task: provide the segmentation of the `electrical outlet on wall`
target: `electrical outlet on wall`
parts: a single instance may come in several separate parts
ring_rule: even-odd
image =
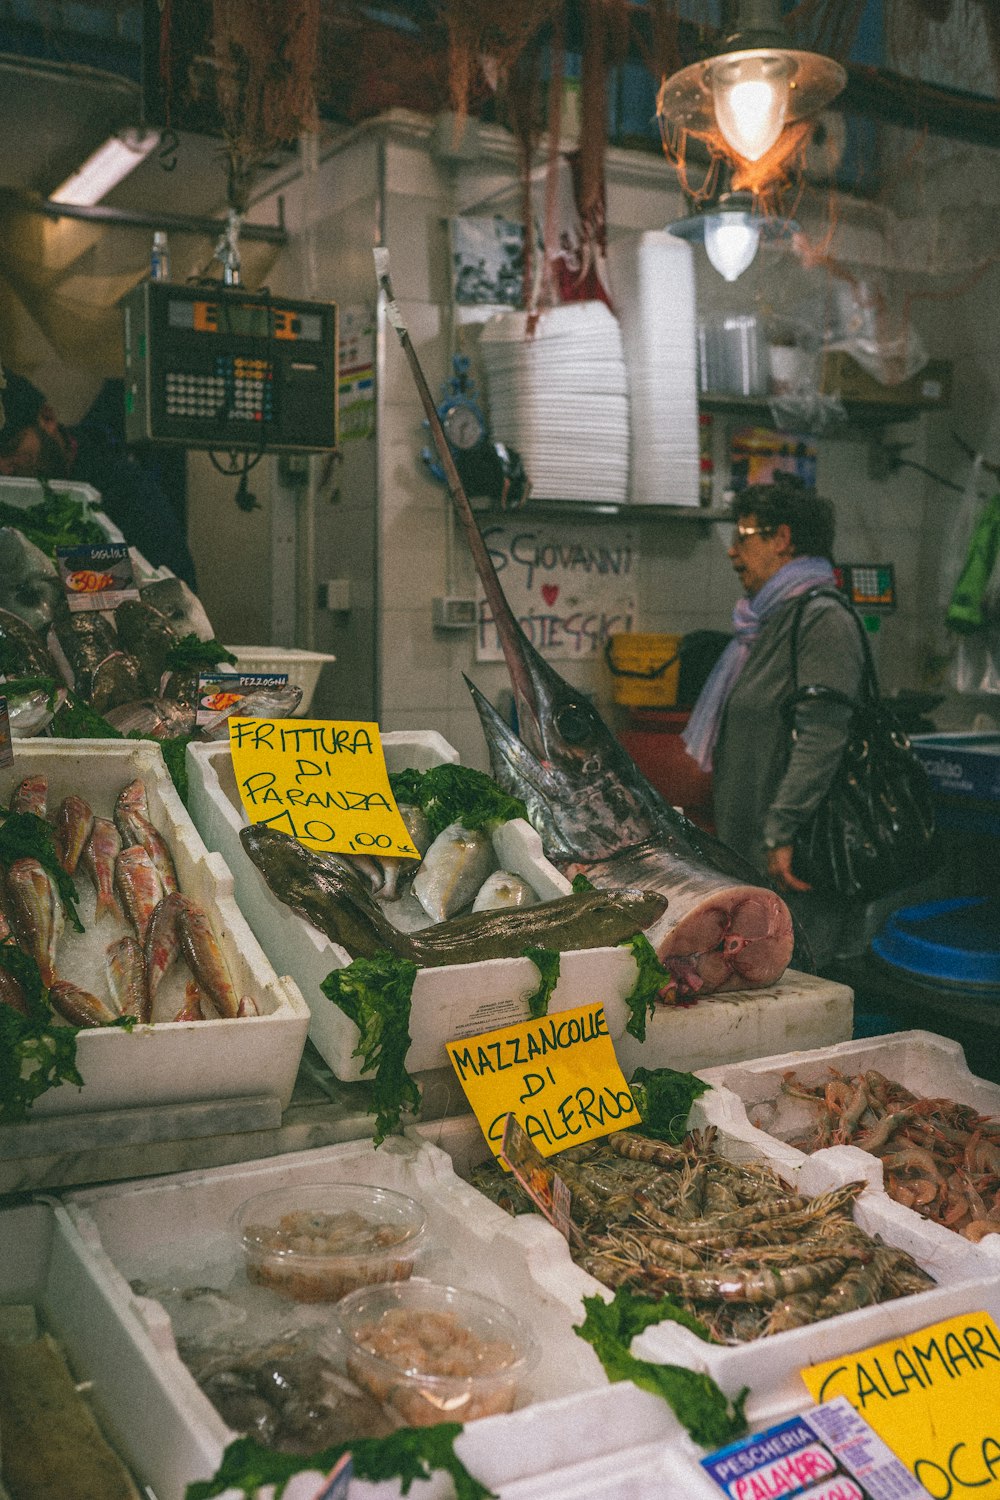
[[[449,595],[433,598],[433,626],[437,629],[456,630],[472,629],[477,623],[477,600],[473,597]]]

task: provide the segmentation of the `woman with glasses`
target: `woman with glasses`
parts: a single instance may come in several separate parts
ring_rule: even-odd
[[[728,555],[744,591],[733,612],[734,634],[701,692],[684,735],[687,748],[702,769],[712,771],[714,816],[718,836],[769,876],[807,932],[820,968],[834,955],[844,907],[816,893],[794,872],[793,843],[796,831],[823,798],[835,774],[847,737],[852,712],[848,706],[819,699],[796,704],[792,726],[785,707],[793,692],[792,631],[798,597],[811,589],[835,587],[832,559],[834,520],[832,505],[793,476],[778,473],[771,484],[750,486],[737,494],[733,507],[735,524]],[[798,683],[827,685],[854,699],[861,689],[863,660],[856,624],[837,599],[820,596],[806,602],[797,629]]]

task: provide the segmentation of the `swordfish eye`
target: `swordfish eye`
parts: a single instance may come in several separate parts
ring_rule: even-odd
[[[589,703],[572,701],[559,706],[554,715],[555,727],[562,738],[568,745],[578,745],[586,741],[593,733],[594,714]]]

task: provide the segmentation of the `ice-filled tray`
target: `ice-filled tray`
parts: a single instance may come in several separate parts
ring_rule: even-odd
[[[276,969],[294,977],[311,1011],[310,1038],[338,1078],[351,1083],[362,1077],[360,1061],[353,1054],[360,1038],[356,1025],[323,995],[320,986],[331,970],[351,962],[348,953],[294,913],[273,894],[239,842],[239,831],[248,821],[239,800],[228,743],[188,746],[190,810],[207,846],[220,852],[233,873],[238,901]],[[412,992],[410,1033],[413,1040],[405,1064],[412,1073],[449,1066],[444,1042],[528,1019],[526,999],[538,986],[538,970],[527,957],[419,970]],[[611,1037],[622,1035],[628,1014],[624,1001],[636,981],[636,964],[627,948],[610,947],[564,953],[549,1010],[558,1011],[597,1001],[604,1002]],[[503,824],[494,837],[499,864],[526,879],[544,901],[567,894],[571,886],[543,856],[539,835],[522,819]],[[389,772],[458,761],[456,751],[436,732],[397,732],[381,736]]]
[[[128,1385],[91,1355],[86,1374],[97,1366],[100,1404],[111,1413],[114,1439],[160,1500],[182,1500],[185,1484],[215,1472],[226,1444],[235,1438],[177,1354],[172,1325],[155,1293],[158,1284],[229,1287],[234,1298],[243,1279],[242,1258],[228,1218],[244,1198],[269,1188],[315,1181],[365,1182],[401,1192],[421,1202],[428,1216],[427,1248],[418,1258],[416,1274],[480,1292],[512,1309],[529,1326],[541,1349],[541,1358],[525,1381],[515,1412],[469,1424],[460,1442],[463,1461],[493,1489],[647,1441],[677,1439],[681,1430],[665,1403],[632,1387],[609,1387],[596,1355],[571,1329],[579,1299],[547,1291],[553,1261],[561,1264],[568,1281],[585,1290],[595,1285],[570,1263],[564,1242],[540,1218],[511,1219],[456,1176],[448,1154],[421,1140],[394,1138],[376,1151],[367,1143],[351,1143],[273,1160],[76,1193],[66,1199],[66,1233],[86,1279],[88,1300],[101,1303],[101,1323],[93,1337],[105,1352],[110,1339],[130,1341],[129,1357],[137,1366],[136,1390],[157,1421],[140,1420]],[[331,1320],[328,1304],[288,1304],[298,1327]],[[427,1496],[451,1494],[439,1476]],[[135,1295],[129,1283],[137,1278],[148,1295]],[[83,1316],[74,1302],[70,1309],[76,1327]],[[544,1484],[530,1493],[550,1493]]]
[[[804,1388],[798,1374],[802,1368],[915,1331],[931,1323],[974,1309],[1000,1315],[1000,1272],[986,1265],[974,1246],[955,1235],[942,1233],[870,1186],[854,1204],[854,1219],[866,1232],[908,1252],[939,1284],[927,1290],[738,1345],[708,1344],[677,1323],[665,1322],[649,1328],[633,1342],[632,1351],[639,1358],[706,1371],[730,1397],[749,1387],[747,1413],[751,1426],[802,1408]],[[451,1156],[460,1176],[489,1154],[477,1122],[470,1116],[408,1127],[407,1135],[436,1143]],[[563,1300],[571,1317],[577,1318],[580,1298],[600,1290],[600,1284],[573,1265],[567,1265],[565,1246],[557,1245],[549,1262],[537,1258],[532,1273],[550,1296]],[[764,1162],[791,1183],[787,1149],[765,1137],[751,1141],[721,1126],[715,1148],[731,1160]],[[813,1157],[801,1164],[795,1187],[809,1197],[862,1177],[863,1173],[847,1174]],[[693,1129],[705,1124],[708,1112],[698,1110],[710,1094],[695,1102],[689,1122]]]
[[[290,1099],[308,1028],[308,1010],[292,979],[277,975],[233,898],[233,880],[221,856],[208,853],[167,772],[159,747],[150,742],[16,740],[14,764],[0,771],[0,802],[6,805],[14,788],[29,774],[47,777],[50,814],[69,793],[81,795],[97,815],[110,817],[118,791],[137,777],[145,783],[151,819],[171,847],[181,890],[207,910],[239,993],[252,996],[261,1014],[232,1020],[160,1021],[159,1016],[176,1013],[183,1004],[187,970],[180,963],[164,982],[152,1025],[138,1025],[130,1032],[117,1027],[81,1031],[77,1043],[77,1065],[85,1083],[82,1089],[66,1083],[39,1096],[32,1106],[33,1116],[237,1097],[269,1096],[286,1105]],[[89,878],[80,870],[76,878],[84,935],[76,934],[68,921],[55,956],[58,974],[94,992],[103,976],[105,947],[126,929],[123,922],[94,921],[95,895]]]
[[[961,1044],[930,1032],[915,1030],[843,1042],[839,1045],[761,1057],[749,1062],[700,1070],[700,1076],[714,1085],[695,1107],[705,1122],[715,1123],[757,1148],[780,1153],[789,1173],[797,1179],[817,1167],[843,1181],[865,1178],[878,1191],[884,1188],[884,1168],[881,1158],[854,1145],[831,1145],[808,1155],[788,1143],[816,1117],[809,1103],[782,1092],[783,1075],[792,1071],[804,1084],[832,1081],[837,1071],[848,1078],[874,1069],[922,1098],[949,1099],[970,1107],[983,1116],[1000,1118],[1000,1085],[978,1078],[969,1070]],[[899,1203],[893,1205],[898,1212],[917,1220],[930,1240],[946,1246],[957,1241],[978,1253],[990,1267],[1000,1274],[1000,1233],[985,1235],[977,1245]]]

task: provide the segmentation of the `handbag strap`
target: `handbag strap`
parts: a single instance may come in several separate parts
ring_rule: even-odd
[[[838,589],[820,586],[809,590],[800,595],[796,602],[791,631],[791,659],[792,677],[796,698],[803,692],[809,692],[810,696],[820,696],[820,691],[813,689],[800,689],[798,675],[798,637],[803,613],[810,600],[821,597],[834,598],[848,613],[857,627],[862,647],[864,666],[862,680],[863,697],[872,703],[880,703],[881,696],[873,659],[865,628],[855,609]],[[823,687],[822,696],[835,697],[856,707],[854,702],[838,690]]]

